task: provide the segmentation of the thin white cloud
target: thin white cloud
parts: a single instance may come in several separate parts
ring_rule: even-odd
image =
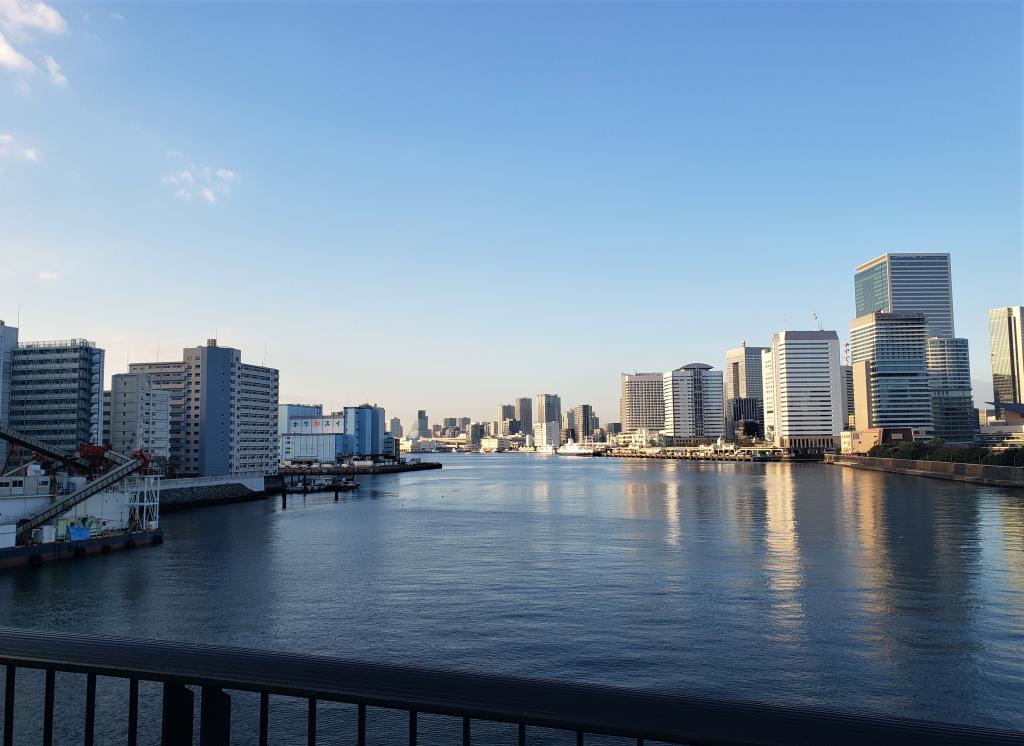
[[[47,271],[41,271],[38,276],[40,280],[45,281],[55,281],[59,279],[57,274],[53,272]]]
[[[0,31],[0,67],[19,72],[30,72],[35,70],[35,65],[26,57],[15,49],[7,40],[3,33]]]
[[[116,12],[112,12],[109,16],[110,19],[115,21],[122,22],[126,19],[122,14]]]
[[[64,19],[56,9],[40,0],[0,0],[0,27],[16,38],[21,38],[26,32],[33,31],[49,34],[62,34],[67,33],[67,25]]]
[[[190,162],[186,168],[163,176],[160,182],[173,188],[173,195],[176,199],[189,201],[194,197],[212,205],[217,204],[220,198],[231,194],[231,184],[239,178],[234,170],[221,167],[215,168],[209,165],[199,166]],[[179,151],[167,151],[165,158],[173,160],[187,160],[186,156]]]
[[[41,154],[37,149],[21,147],[10,133],[0,133],[0,159],[12,158],[18,158],[34,162],[40,162]]]
[[[67,78],[61,71],[60,65],[50,56],[45,56],[44,61],[48,74],[49,79],[52,84],[60,86],[66,86],[68,82]]]
[[[35,34],[62,35],[69,31],[65,20],[55,8],[40,0],[0,0],[0,68],[5,68],[23,76],[32,74],[38,69],[36,64],[14,46],[30,42]],[[49,55],[42,58],[51,82],[56,85],[67,85],[67,77],[61,72],[60,67]],[[15,90],[22,95],[28,95],[32,88],[23,78],[15,81]]]

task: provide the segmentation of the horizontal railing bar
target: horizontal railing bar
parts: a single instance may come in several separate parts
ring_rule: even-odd
[[[639,691],[609,686],[546,681],[364,662],[316,656],[204,645],[0,628],[0,663],[9,665],[255,692],[494,721],[656,741],[693,744],[860,743],[888,740],[908,744],[1024,744],[1024,733],[989,728],[824,710]]]

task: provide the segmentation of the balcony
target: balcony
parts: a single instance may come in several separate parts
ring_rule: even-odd
[[[81,718],[81,742],[90,746],[96,741],[97,678],[116,679],[128,686],[104,686],[100,706],[108,726],[112,715],[123,723],[124,741],[133,746],[139,742],[140,682],[155,682],[161,688],[144,688],[161,702],[144,701],[142,710],[160,712],[159,742],[164,746],[191,745],[196,731],[201,744],[228,744],[234,724],[236,742],[268,744],[273,709],[270,697],[296,699],[305,711],[306,743],[365,742],[378,710],[401,713],[401,741],[418,744],[421,715],[442,716],[463,744],[489,742],[476,728],[480,722],[512,724],[521,746],[537,735],[550,744],[550,729],[563,732],[562,743],[584,744],[588,735],[616,736],[637,744],[647,741],[683,744],[870,744],[1024,744],[1024,733],[798,707],[777,706],[574,683],[545,681],[353,661],[327,657],[170,642],[0,629],[0,664],[6,666],[3,727],[3,746],[15,744],[15,717],[32,717],[33,723],[18,725],[19,743],[32,728],[39,730],[30,742],[52,745],[55,717],[66,727],[71,713]],[[351,721],[344,729],[318,733],[318,703],[346,703],[353,709]],[[232,717],[232,692],[255,693],[259,703],[249,717]],[[68,697],[65,679],[85,677],[84,709],[80,693]],[[22,669],[45,671],[43,687],[34,686]],[[61,698],[57,698],[57,673],[61,673]]]

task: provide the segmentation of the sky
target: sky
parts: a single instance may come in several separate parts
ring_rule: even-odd
[[[281,402],[378,403],[409,426],[416,411],[493,420],[497,403],[541,392],[559,393],[565,407],[590,402],[603,422],[618,420],[619,373],[669,370],[693,361],[723,367],[726,348],[766,344],[777,330],[812,328],[812,314],[846,341],[853,312],[853,267],[887,251],[951,251],[957,334],[969,338],[976,403],[991,397],[987,308],[1023,302],[1021,91],[1021,3],[528,2],[100,3],[0,0],[0,319],[20,324],[22,340],[86,337],[106,349],[108,377],[135,361],[180,358],[180,349],[212,338],[243,351],[243,360],[281,369]]]

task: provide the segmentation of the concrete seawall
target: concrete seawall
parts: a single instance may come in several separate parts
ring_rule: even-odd
[[[826,454],[824,461],[828,464],[949,480],[996,486],[1024,488],[1024,467],[1015,467],[978,464],[883,458],[834,454]]]

